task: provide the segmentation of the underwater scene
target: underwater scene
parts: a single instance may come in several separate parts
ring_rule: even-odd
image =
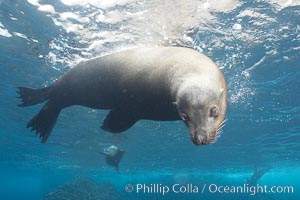
[[[0,193],[0,200],[15,200],[19,199],[44,200],[187,199],[225,199],[296,200],[300,198],[300,0],[81,0],[0,0]]]

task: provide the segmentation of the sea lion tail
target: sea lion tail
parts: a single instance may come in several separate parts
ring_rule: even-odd
[[[58,105],[54,103],[50,100],[45,104],[38,114],[31,119],[28,123],[26,127],[27,128],[31,127],[32,128],[31,130],[36,132],[37,136],[39,134],[42,139],[41,142],[44,143],[46,142],[55,124],[59,114],[61,110],[61,108],[57,106]]]
[[[49,99],[50,94],[50,90],[51,86],[49,87],[48,87],[37,89],[30,88],[24,87],[18,87],[19,90],[17,91],[20,95],[19,97],[22,101],[22,103],[18,105],[22,107],[29,106],[41,103]]]

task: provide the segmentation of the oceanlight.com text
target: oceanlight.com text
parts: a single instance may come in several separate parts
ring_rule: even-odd
[[[196,184],[182,184],[174,183],[173,185],[169,185],[156,183],[150,184],[138,183],[136,184],[127,184],[125,187],[125,191],[129,193],[144,194],[157,194],[166,195],[169,193],[182,194],[186,193],[187,194],[202,194],[206,193],[217,194],[245,194],[254,195],[263,193],[267,194],[271,193],[272,194],[294,194],[294,186],[278,186],[258,185],[260,184],[253,185],[245,184],[237,186],[235,185],[229,185],[207,184],[198,185]]]

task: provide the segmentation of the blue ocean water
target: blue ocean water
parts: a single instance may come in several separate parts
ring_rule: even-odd
[[[182,1],[92,0],[27,0],[0,0],[0,157],[0,199],[281,199],[300,199],[300,193],[300,63],[300,2],[296,0],[286,1],[277,0],[255,1],[240,0]],[[229,93],[227,119],[221,138],[214,144],[203,146],[194,146],[190,140],[188,130],[182,122],[164,122],[140,121],[134,127],[121,134],[115,135],[102,131],[99,127],[108,112],[75,106],[65,109],[61,114],[53,131],[46,144],[41,144],[39,138],[24,126],[40,109],[41,105],[24,108],[16,106],[20,103],[15,88],[19,86],[42,87],[50,84],[80,60],[89,58],[140,45],[172,45],[177,44],[191,47],[205,54],[215,61],[223,72],[227,81]],[[113,144],[127,150],[120,166],[120,174],[109,166],[98,152]],[[254,186],[267,186],[267,192],[255,192]],[[243,192],[232,191],[239,186],[243,188]],[[278,186],[276,192],[270,190],[272,186]],[[231,190],[226,192],[226,185]]]

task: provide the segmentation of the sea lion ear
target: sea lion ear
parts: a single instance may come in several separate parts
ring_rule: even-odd
[[[173,102],[171,103],[172,107],[173,110],[178,112],[178,106],[177,102]]]
[[[220,91],[220,97],[222,97],[224,93],[225,89],[223,88],[221,88]]]

